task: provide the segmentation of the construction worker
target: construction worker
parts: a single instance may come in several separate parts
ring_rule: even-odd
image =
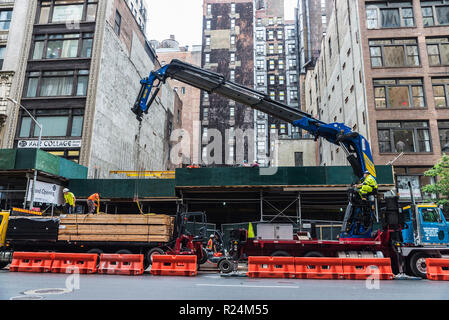
[[[216,251],[215,248],[215,236],[212,234],[211,234],[206,247],[207,249],[214,252]]]
[[[69,189],[68,188],[64,188],[63,191],[65,203],[64,208],[66,213],[69,214],[74,213],[75,211],[75,207],[76,199],[73,193],[69,191]]]
[[[359,193],[360,197],[362,200],[366,200],[367,196],[370,195],[376,191],[377,191],[378,187],[376,180],[369,172],[370,171],[366,170],[362,179],[361,178],[361,183],[356,185],[356,188],[359,189]]]
[[[91,214],[91,213],[95,213],[97,206],[99,206],[100,200],[99,194],[97,193],[93,193],[95,194],[90,195],[87,200],[88,209],[88,213]]]

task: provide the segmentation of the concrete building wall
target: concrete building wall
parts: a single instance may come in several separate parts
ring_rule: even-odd
[[[9,29],[0,31],[0,46],[5,46],[3,60],[3,65],[0,72],[0,148],[10,147],[8,141],[9,132],[14,130],[14,120],[17,113],[17,106],[5,99],[9,97],[19,102],[18,93],[23,82],[24,70],[23,64],[25,57],[24,57],[26,49],[25,41],[26,33],[31,31],[32,19],[28,24],[23,21],[29,21],[30,12],[33,6],[32,2],[24,0],[6,0],[0,3],[0,10],[8,10],[13,9]]]
[[[359,29],[355,22],[358,21],[357,1],[337,1],[333,13],[329,19],[327,32],[321,44],[321,54],[313,70],[309,70],[306,76],[305,99],[311,106],[307,108],[307,112],[317,115],[320,120],[329,123],[338,122],[346,125],[369,139],[366,117],[367,113],[365,94],[365,82],[360,80],[360,74],[364,73],[361,55],[361,44],[358,37]],[[345,154],[341,148],[321,139],[319,145],[320,165],[348,165]]]
[[[172,88],[176,90],[178,95],[182,102],[182,120],[183,140],[188,145],[187,150],[184,150],[184,145],[182,151],[184,156],[183,159],[184,163],[188,164],[193,163],[199,163],[200,156],[199,152],[200,148],[200,128],[199,124],[200,118],[200,90],[182,82],[168,78],[168,82]],[[201,66],[201,50],[189,51],[165,51],[161,49],[156,51],[161,64],[169,63],[173,59],[177,59],[197,66]]]
[[[316,166],[316,156],[315,152],[316,148],[316,143],[313,139],[305,140],[279,139],[277,145],[277,151],[278,157],[277,166]],[[301,159],[301,163],[296,163],[297,159]],[[295,154],[300,153],[298,156]]]

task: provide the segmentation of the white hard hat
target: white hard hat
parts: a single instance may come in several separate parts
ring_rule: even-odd
[[[69,192],[69,189],[68,188],[64,188],[63,191],[64,192]]]
[[[211,233],[210,238],[214,237],[213,233],[212,235]]]

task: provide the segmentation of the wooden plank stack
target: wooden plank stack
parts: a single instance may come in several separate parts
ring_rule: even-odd
[[[61,215],[58,236],[58,240],[75,241],[97,241],[142,242],[167,242],[171,240],[174,226],[174,217],[160,214],[131,215],[125,214],[103,214],[74,215]]]

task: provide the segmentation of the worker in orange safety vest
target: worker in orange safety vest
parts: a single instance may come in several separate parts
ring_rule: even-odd
[[[91,214],[91,213],[95,213],[97,206],[99,206],[100,198],[98,193],[93,193],[95,194],[90,195],[87,200],[88,209],[88,213]]]

